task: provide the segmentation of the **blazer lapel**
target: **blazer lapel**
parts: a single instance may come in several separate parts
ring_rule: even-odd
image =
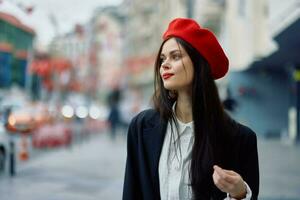
[[[159,195],[159,185],[158,168],[159,160],[165,135],[167,126],[167,122],[159,117],[158,117],[153,121],[152,122],[156,125],[152,128],[150,128],[144,131],[143,138],[143,140],[145,148],[145,152],[147,153],[148,160],[150,167],[150,171],[152,179],[153,177],[153,182],[155,190]]]

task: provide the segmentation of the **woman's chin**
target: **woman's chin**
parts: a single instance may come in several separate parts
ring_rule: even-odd
[[[166,88],[168,90],[173,90],[174,88],[173,84],[168,83],[164,83],[164,88]]]
[[[176,90],[176,87],[172,84],[168,84],[164,83],[164,88],[166,88],[168,90]]]

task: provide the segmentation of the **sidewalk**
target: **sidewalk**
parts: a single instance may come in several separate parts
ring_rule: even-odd
[[[125,166],[126,150],[126,144],[124,138],[118,138],[114,141],[111,140],[108,134],[103,133],[95,136],[80,144],[75,145],[70,148],[63,148],[51,151],[46,154],[21,165],[17,166],[17,173],[14,178],[4,177],[0,181],[0,200],[42,200],[97,200],[102,199],[113,200],[117,200],[121,199]]]
[[[264,200],[300,200],[300,144],[294,145],[289,145],[285,143],[279,139],[269,139],[259,138],[258,141],[259,161],[260,167],[260,192],[259,199]]]

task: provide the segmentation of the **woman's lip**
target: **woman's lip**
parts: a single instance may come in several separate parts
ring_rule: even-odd
[[[163,74],[163,79],[167,79],[174,75],[175,74],[171,74],[167,73],[169,74],[165,73],[167,74]]]

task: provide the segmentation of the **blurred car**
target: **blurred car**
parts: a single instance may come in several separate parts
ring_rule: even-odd
[[[21,109],[12,111],[9,115],[8,120],[7,126],[6,127],[8,131],[15,133],[19,132],[22,133],[28,133],[30,132],[35,128],[34,119],[31,115],[31,114],[30,110],[26,108],[27,109]]]
[[[15,133],[30,133],[38,127],[51,121],[51,116],[45,106],[41,104],[32,104],[22,107],[16,107],[12,108],[8,118],[8,122],[6,127],[8,131]]]
[[[61,123],[51,123],[40,127],[33,132],[32,137],[32,144],[34,148],[51,148],[70,145],[72,140],[72,129],[67,124]]]

